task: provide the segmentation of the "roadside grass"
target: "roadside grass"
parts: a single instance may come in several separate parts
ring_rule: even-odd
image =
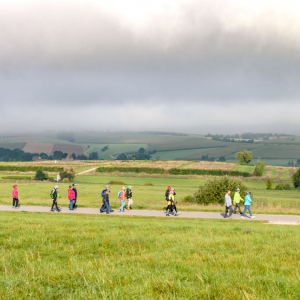
[[[1,237],[0,298],[5,299],[230,299],[300,299],[300,280],[299,249],[300,233],[298,226],[266,225],[256,221],[249,222],[229,220],[179,219],[82,215],[55,215],[40,213],[30,213],[0,212]]]

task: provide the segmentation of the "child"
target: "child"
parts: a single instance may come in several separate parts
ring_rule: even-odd
[[[121,207],[119,208],[119,212],[124,212],[125,200],[125,192],[126,188],[124,187],[123,187],[121,192],[120,199],[121,203]]]
[[[14,185],[13,188],[12,196],[13,200],[13,204],[12,208],[19,208],[18,201],[18,196],[17,185]]]
[[[133,204],[132,197],[132,186],[128,186],[127,190],[126,191],[126,197],[128,201],[127,209],[130,210],[131,205]]]

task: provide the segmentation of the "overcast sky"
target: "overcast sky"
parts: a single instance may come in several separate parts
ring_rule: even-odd
[[[300,2],[292,0],[255,0],[249,1],[209,0],[205,1],[175,0],[58,0],[0,0],[0,131],[17,131],[50,129],[79,130],[154,130],[205,133],[280,132],[300,134],[300,83]]]

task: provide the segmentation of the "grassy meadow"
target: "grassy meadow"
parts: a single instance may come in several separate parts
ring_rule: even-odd
[[[175,219],[96,215],[79,215],[9,212],[0,212],[1,269],[0,278],[1,285],[0,294],[1,299],[222,299],[300,299],[300,279],[299,252],[300,232],[297,226],[268,225],[257,221],[246,222],[231,220]]]

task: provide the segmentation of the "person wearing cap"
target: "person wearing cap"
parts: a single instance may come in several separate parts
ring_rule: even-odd
[[[103,196],[102,205],[100,209],[100,213],[103,213],[105,210],[107,205],[109,206],[109,211],[112,212],[114,211],[112,210],[110,204],[108,199],[108,203],[105,203],[107,202],[103,199],[107,197],[106,196],[105,197],[107,190],[109,194],[110,192],[109,187],[111,186],[107,185],[106,186],[106,187],[101,193],[102,198]]]
[[[250,214],[251,219],[254,219],[255,217],[254,215],[253,217],[251,210],[251,206],[252,200],[250,194],[252,193],[248,192],[247,192],[245,197],[244,210],[243,215],[242,213],[241,219],[245,219],[245,214],[248,209]]]
[[[129,211],[132,204],[133,204],[132,195],[132,186],[128,186],[127,190],[126,191],[126,196],[128,203],[127,208]]]
[[[171,209],[174,209],[175,210],[175,214],[173,215],[177,216],[178,215],[175,203],[175,199],[174,195],[175,191],[176,190],[172,189],[170,191],[168,202],[168,204],[166,216],[169,216],[169,214],[171,211]]]
[[[225,195],[225,213],[224,218],[229,218],[231,217],[233,212],[232,209],[232,200],[230,196],[231,192],[229,189]],[[229,211],[230,212],[228,217],[227,215],[228,210]]]
[[[109,198],[109,193],[110,193],[109,189],[107,189],[104,194],[103,197],[103,202],[105,210],[106,210],[106,214],[110,214],[111,208],[110,209]]]
[[[12,191],[13,204],[12,208],[19,208],[18,201],[18,196],[17,185],[13,185],[13,193]]]
[[[77,184],[73,183],[72,187],[73,185],[73,190],[75,194],[74,205],[74,207],[72,208],[76,209],[77,207],[76,208],[77,196]]]
[[[51,211],[55,211],[54,206],[56,207],[57,212],[60,212],[61,210],[57,205],[57,197],[61,198],[61,197],[58,193],[57,188],[58,190],[58,186],[56,184],[53,190],[52,188],[52,190],[50,195],[53,201],[52,208],[51,206]]]
[[[124,212],[125,200],[125,192],[126,188],[124,187],[123,186],[121,192],[120,196],[121,206],[119,209],[120,212]]]
[[[240,201],[244,202],[244,201],[240,194],[240,189],[238,188],[237,187],[236,192],[234,195],[233,203],[235,206],[233,212],[234,215],[236,213],[236,209],[238,208],[241,215],[242,213],[240,207]]]
[[[73,210],[74,209],[75,201],[75,193],[72,185],[70,185],[68,191],[68,198],[70,202],[69,207],[70,210]]]

